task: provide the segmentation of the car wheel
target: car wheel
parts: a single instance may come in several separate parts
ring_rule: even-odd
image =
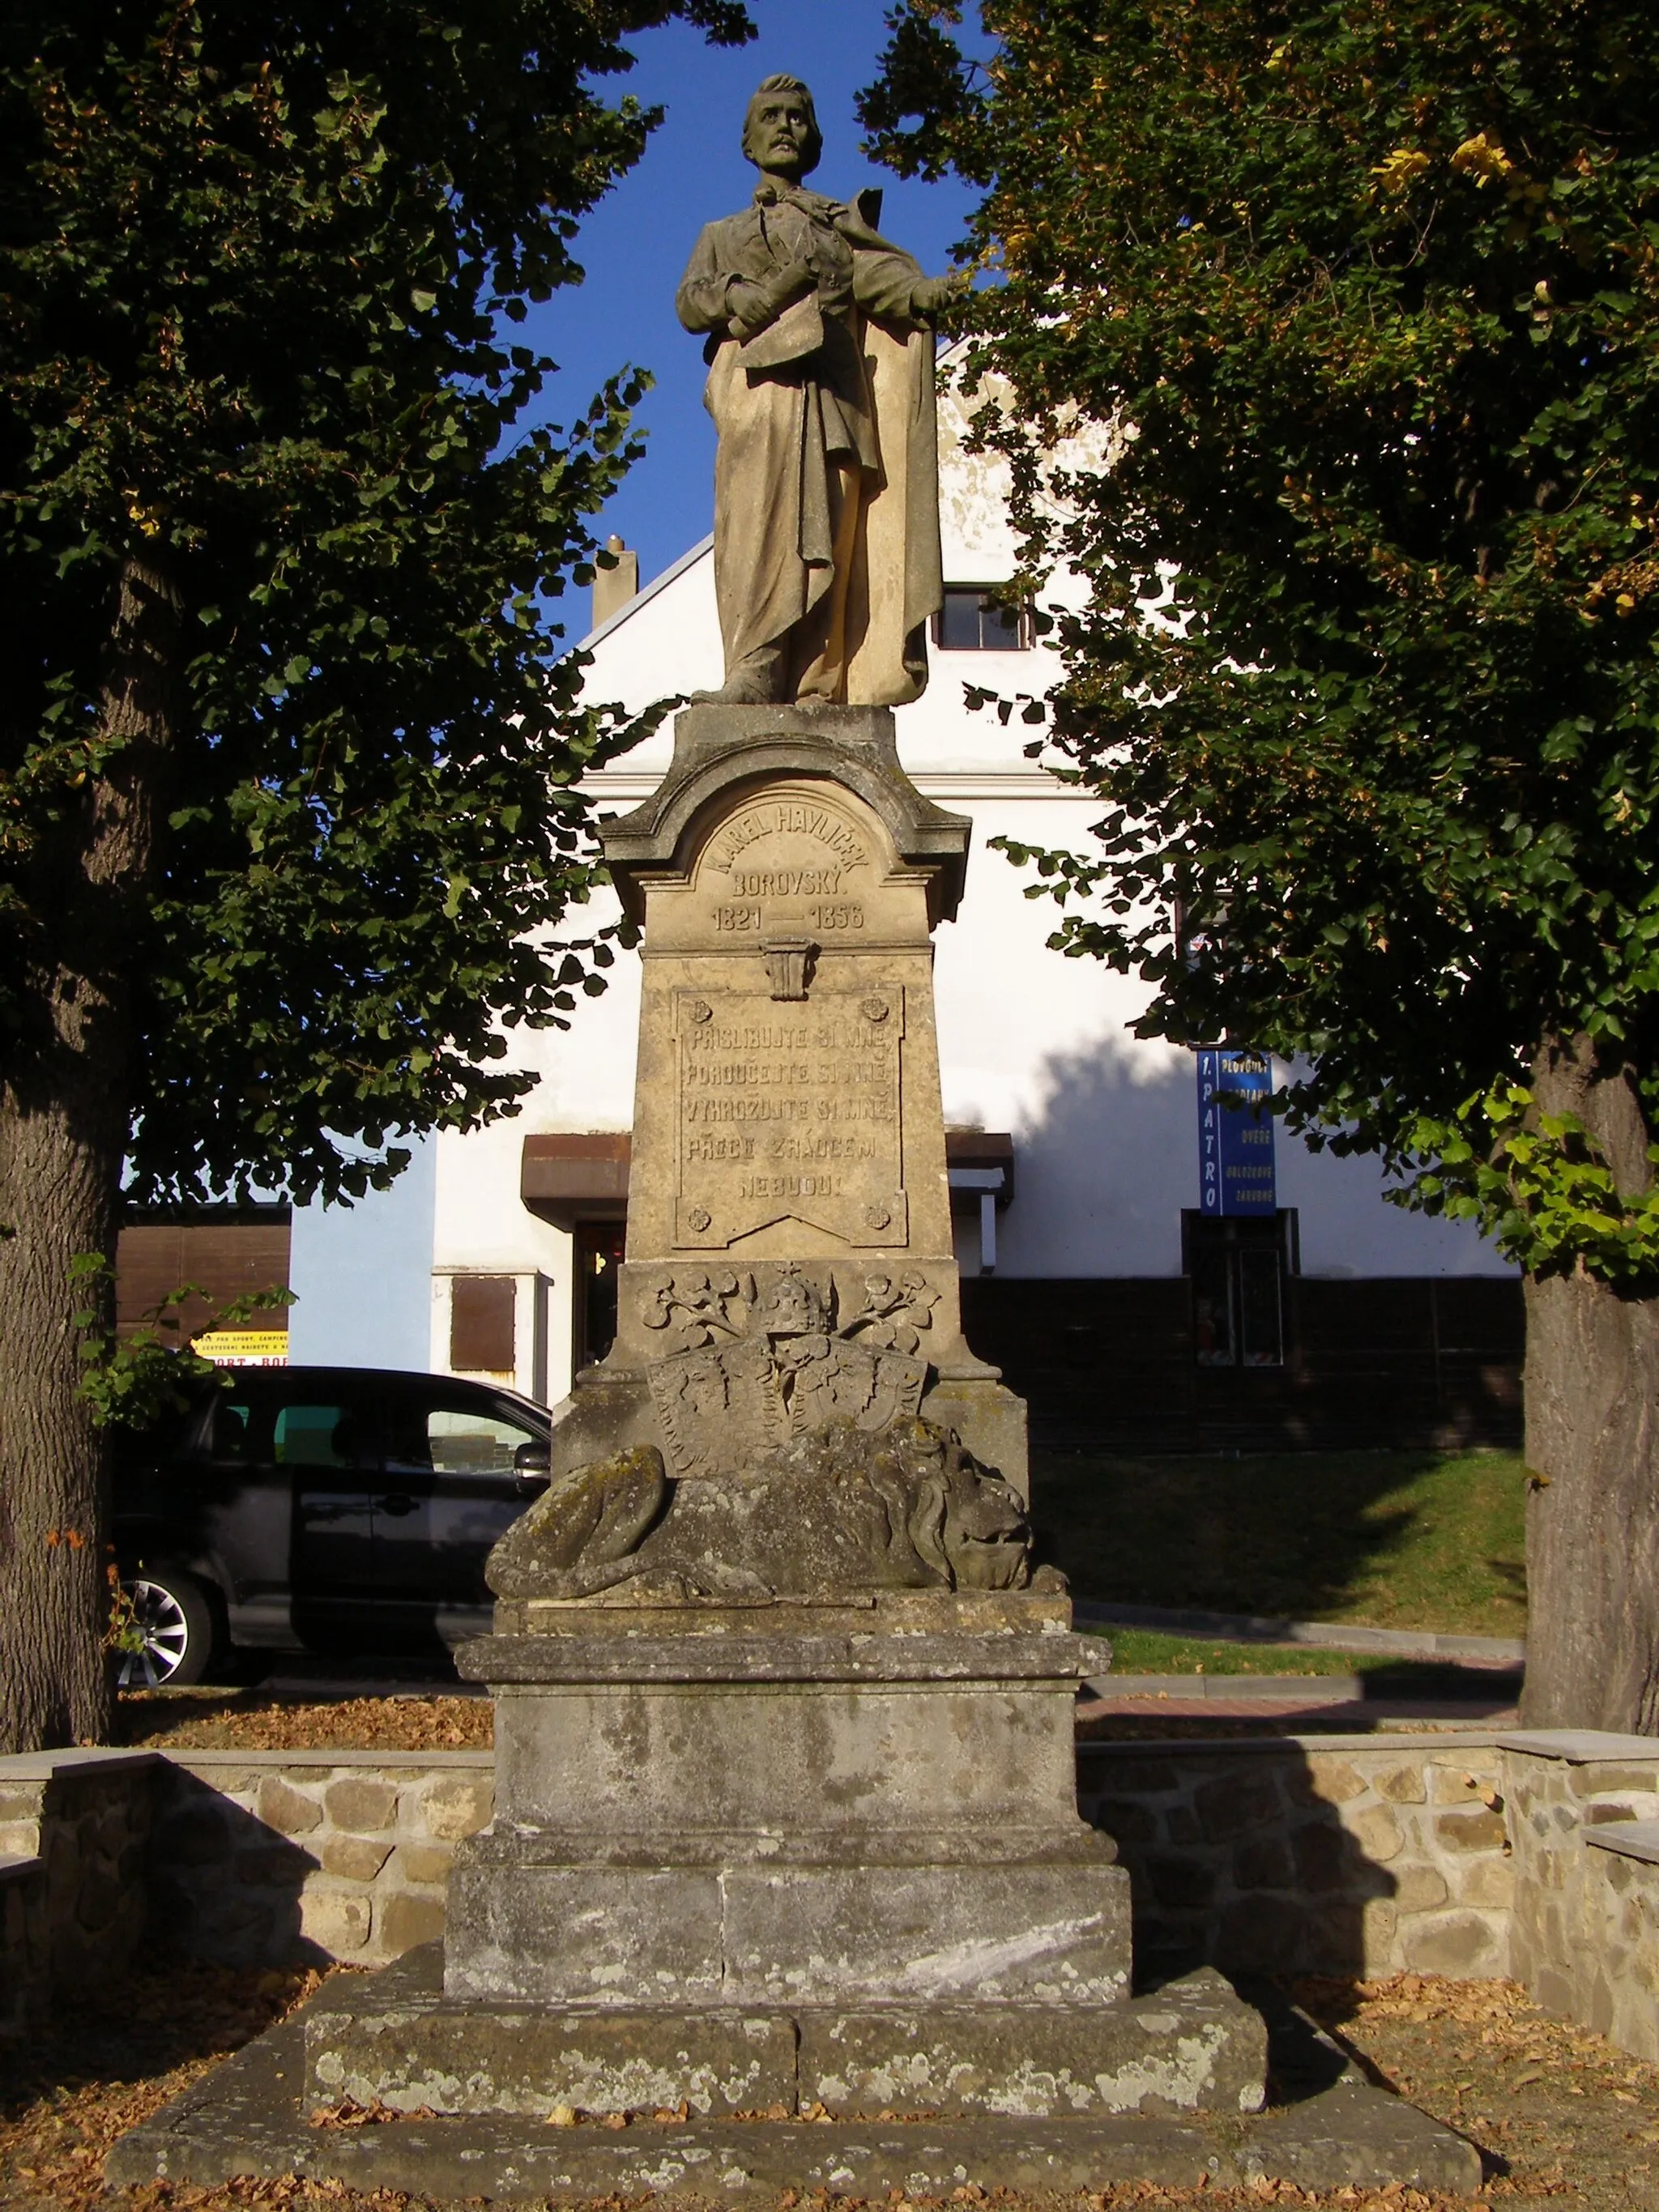
[[[213,1613],[205,1593],[191,1576],[166,1570],[145,1571],[123,1580],[122,1589],[131,1604],[137,1632],[143,1638],[140,1648],[119,1652],[117,1678],[118,1687],[130,1689],[196,1684],[204,1679],[210,1664],[215,1642]]]

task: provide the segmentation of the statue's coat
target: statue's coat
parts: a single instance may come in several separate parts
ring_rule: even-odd
[[[715,576],[727,672],[762,646],[794,641],[791,691],[854,705],[895,705],[916,697],[926,684],[925,624],[942,603],[933,337],[911,313],[921,266],[844,205],[799,188],[764,184],[749,209],[703,228],[677,295],[682,324],[708,337],[706,403],[717,427]],[[729,292],[734,281],[765,282],[793,262],[810,259],[818,272],[818,289],[746,341],[732,319]]]

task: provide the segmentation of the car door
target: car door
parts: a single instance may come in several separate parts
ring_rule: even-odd
[[[186,1407],[163,1416],[144,1431],[117,1432],[114,1492],[115,1535],[123,1571],[180,1567],[217,1594],[233,1642],[279,1645],[293,1640],[289,1612],[290,1485],[272,1466],[270,1442],[274,1407],[268,1375],[252,1371],[218,1376],[205,1383]]]
[[[373,1616],[374,1508],[379,1458],[378,1409],[367,1377],[360,1381],[346,1370],[325,1371],[285,1394],[275,1413],[271,1438],[272,1464],[292,1482],[294,1526],[292,1577],[295,1625],[307,1642],[329,1642],[359,1633]]]
[[[447,1641],[488,1627],[490,1595],[483,1577],[484,1563],[495,1541],[538,1495],[545,1478],[527,1476],[516,1463],[525,1447],[545,1448],[548,1430],[531,1409],[506,1398],[436,1378],[413,1378],[389,1388],[381,1405],[385,1454],[374,1514],[374,1585],[383,1604],[426,1612],[435,1632]]]
[[[280,1407],[267,1371],[232,1371],[228,1389],[215,1383],[198,1427],[199,1449],[204,1470],[206,1552],[226,1598],[229,1632],[237,1644],[281,1648],[294,1643],[290,1607],[292,1526],[290,1477],[275,1464],[271,1432]]]

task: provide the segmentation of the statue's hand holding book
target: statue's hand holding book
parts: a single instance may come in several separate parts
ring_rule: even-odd
[[[787,308],[817,290],[817,275],[809,260],[799,259],[787,264],[767,278],[733,283],[730,291],[735,334],[746,342],[774,324]]]

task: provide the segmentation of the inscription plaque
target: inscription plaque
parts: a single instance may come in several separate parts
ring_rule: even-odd
[[[902,1248],[908,1242],[908,1209],[902,1169],[902,1052],[904,1030],[904,988],[870,985],[839,991],[815,985],[809,1001],[777,1001],[763,991],[677,990],[673,995],[677,1091],[675,1207],[677,1246],[691,1249],[720,1249],[777,1221],[794,1218],[858,1248]]]

